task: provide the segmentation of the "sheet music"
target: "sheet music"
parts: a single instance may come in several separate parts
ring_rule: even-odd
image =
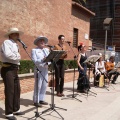
[[[62,50],[54,50],[52,51],[51,51],[49,55],[48,55],[44,61],[45,62],[50,62],[52,60],[55,62],[59,60],[59,58],[66,52]]]
[[[87,61],[86,59],[84,63],[89,62],[93,63],[97,61],[101,56],[97,55],[93,55],[89,57],[88,56]]]

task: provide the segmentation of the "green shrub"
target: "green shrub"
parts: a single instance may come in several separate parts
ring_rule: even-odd
[[[65,67],[65,69],[73,69],[74,67],[77,68],[77,61],[75,60],[76,61],[72,60],[66,60],[64,61]]]
[[[30,72],[30,71],[33,72],[34,70],[34,63],[30,60],[22,60],[20,61],[19,74],[31,73]],[[75,61],[74,63],[74,60],[66,60],[64,61],[65,69],[73,69],[74,67],[77,68],[77,62]],[[51,71],[52,67],[51,69],[51,65],[50,64],[48,70]]]
[[[65,60],[64,62],[65,68],[66,69],[64,70],[69,69],[70,60]]]
[[[34,63],[30,60],[22,60],[20,61],[19,74],[30,73],[30,69],[32,73],[34,69]]]
[[[71,60],[70,63],[70,68],[75,68],[73,67],[77,68],[78,67],[76,59],[75,61],[73,60]]]

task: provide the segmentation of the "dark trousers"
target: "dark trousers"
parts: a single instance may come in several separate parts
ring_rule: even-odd
[[[95,79],[94,79],[94,86],[98,86],[99,85],[99,80],[101,76],[100,74],[95,75]],[[103,74],[102,74],[103,75]]]
[[[55,85],[55,89],[57,92],[58,93],[62,93],[63,92],[64,82],[64,60],[58,60],[56,64],[55,65],[55,78],[56,84]]]
[[[109,78],[110,80],[113,74],[114,75],[113,78],[112,82],[114,83],[117,79],[119,75],[120,74],[116,71],[115,71],[111,73],[109,73],[111,71],[108,71]]]
[[[20,84],[17,72],[18,71],[18,67],[12,66],[8,67],[2,67],[1,70],[1,76],[3,79],[5,89],[4,93],[5,91],[5,114],[7,115],[12,114],[20,109]]]
[[[90,89],[90,85],[88,77],[86,74],[86,70],[88,69],[84,68],[84,72],[81,70],[79,70],[79,76],[77,84],[77,90],[80,90],[78,91],[83,92],[85,90],[89,90]]]

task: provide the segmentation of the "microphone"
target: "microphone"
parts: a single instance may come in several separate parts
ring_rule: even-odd
[[[69,44],[72,42],[68,41],[64,41]]]
[[[23,41],[18,38],[17,40],[23,45],[23,48],[27,48],[27,47]]]
[[[51,48],[54,48],[54,46],[46,44],[44,45]]]

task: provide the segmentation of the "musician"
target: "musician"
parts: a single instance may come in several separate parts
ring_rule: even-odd
[[[110,60],[105,63],[105,67],[109,76],[109,79],[111,79],[111,76],[114,75],[113,80],[111,82],[112,84],[116,84],[115,81],[117,80],[119,73],[119,71],[118,73],[115,69],[114,71],[115,67],[114,56],[112,56],[108,59]]]
[[[46,103],[45,100],[45,95],[48,84],[46,81],[48,81],[48,64],[44,62],[44,60],[49,54],[49,49],[44,47],[46,46],[45,45],[48,41],[49,40],[45,37],[43,36],[39,36],[35,39],[34,43],[37,47],[33,49],[32,50],[31,56],[34,62],[37,66],[40,71],[39,70],[39,74],[36,68],[35,66],[34,75],[35,79],[34,90],[33,98],[34,106],[39,107],[41,107],[41,105],[48,105],[47,101]],[[38,86],[38,90],[37,88]],[[38,76],[37,74],[38,73]]]
[[[98,81],[97,83],[98,83],[100,78],[102,74],[103,75],[106,75],[106,72],[104,63],[103,58],[101,53],[97,54],[101,56],[100,57],[98,60],[95,64],[95,73],[96,79],[95,77],[96,81]],[[93,85],[97,86],[97,84],[95,84]]]
[[[10,28],[6,34],[5,33],[5,37],[8,39],[3,42],[3,43],[0,50],[2,66],[1,71],[1,76],[3,79],[5,90],[5,115],[7,119],[12,120],[16,120],[16,117],[13,115],[22,115],[25,113],[20,112],[20,83],[18,75],[18,70],[20,63],[21,56],[19,52],[19,48],[17,42],[18,42],[18,38],[24,33],[17,28]]]
[[[78,66],[79,76],[77,84],[77,90],[80,92],[88,92],[85,90],[88,90],[90,88],[89,83],[89,81],[86,74],[87,70],[87,64],[83,62],[87,59],[86,51],[86,47],[83,43],[79,43],[81,44],[78,46],[78,57],[77,62]]]
[[[57,96],[60,97],[64,96],[63,92],[64,82],[64,59],[67,58],[67,52],[63,55],[62,56],[56,63],[55,66],[55,78],[56,84],[55,85],[55,89],[57,92]],[[58,38],[59,42],[56,46],[55,44],[54,50],[63,50],[67,51],[66,46],[64,44],[65,40],[65,36],[63,35],[59,35]]]

